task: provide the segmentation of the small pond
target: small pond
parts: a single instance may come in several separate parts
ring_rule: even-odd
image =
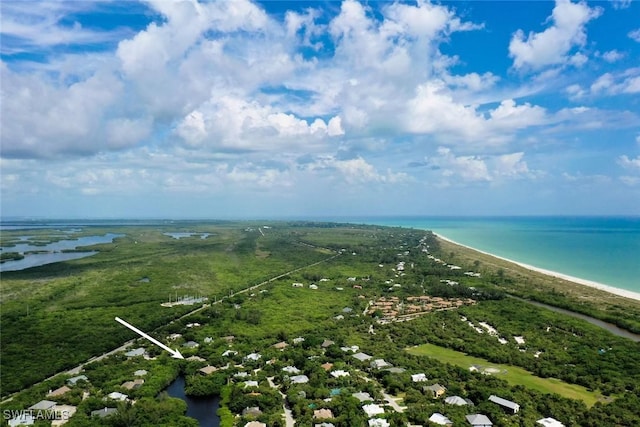
[[[196,419],[201,427],[219,427],[220,421],[217,412],[220,400],[218,396],[198,397],[194,397],[185,395],[185,380],[183,376],[178,376],[165,390],[169,396],[184,400],[187,404],[187,411],[186,415]]]

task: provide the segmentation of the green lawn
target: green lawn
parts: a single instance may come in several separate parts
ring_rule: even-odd
[[[545,393],[555,393],[568,398],[582,400],[586,405],[590,407],[603,397],[600,393],[588,391],[585,387],[573,384],[569,384],[554,378],[542,378],[536,376],[522,368],[514,366],[493,363],[481,358],[470,356],[464,353],[431,344],[426,344],[406,349],[411,354],[432,357],[444,363],[450,363],[463,368],[467,369],[473,365],[478,365],[485,369],[490,369],[500,372],[493,374],[504,379],[513,385],[520,385]]]

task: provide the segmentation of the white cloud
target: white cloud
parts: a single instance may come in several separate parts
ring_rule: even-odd
[[[89,44],[99,44],[116,41],[129,34],[128,30],[120,28],[110,31],[97,31],[89,28],[85,28],[78,22],[69,23],[67,18],[76,14],[88,13],[100,7],[96,2],[52,2],[48,1],[36,2],[7,1],[2,3],[2,13],[0,13],[0,32],[3,38],[8,37],[13,39],[11,44],[3,42],[1,46],[2,55],[10,55],[25,52],[37,51],[57,46],[77,46]]]
[[[631,94],[640,93],[640,68],[633,68],[617,73],[606,73],[600,76],[590,87],[591,93],[596,94],[606,94],[610,95],[625,94]]]
[[[444,180],[442,184],[447,185],[460,180],[464,182],[490,182],[505,179],[512,179],[526,177],[533,177],[536,175],[529,170],[527,163],[523,160],[524,152],[518,152],[499,155],[469,156],[458,156],[449,148],[443,147],[439,147],[436,156],[427,158],[427,164],[431,169],[435,169],[442,176]]]
[[[335,171],[349,184],[371,184],[376,183],[389,184],[402,183],[411,179],[406,173],[395,173],[389,170],[385,173],[379,172],[376,168],[361,157],[350,159],[339,159],[334,156],[320,156],[311,163],[302,168],[307,171]]]
[[[640,43],[640,28],[633,30],[628,33],[628,37],[635,41]]]
[[[602,54],[602,58],[607,62],[612,63],[616,62],[623,58],[624,58],[625,54],[618,51],[614,49],[614,50],[609,51],[605,52]]]
[[[317,118],[311,123],[292,114],[285,114],[268,105],[264,106],[256,101],[250,102],[240,98],[225,96],[221,98],[213,98],[185,116],[176,128],[176,134],[180,136],[187,146],[196,147],[247,149],[263,151],[280,150],[284,146],[292,147],[301,143],[300,138],[304,138],[305,151],[315,144],[321,143],[323,137],[336,137],[344,134],[339,115],[331,118],[326,124],[322,118]]]
[[[540,33],[531,32],[526,36],[523,30],[518,30],[513,36],[509,45],[509,53],[514,61],[513,66],[517,69],[528,67],[535,69],[571,62],[581,66],[586,60],[583,54],[579,53],[569,56],[571,50],[575,47],[580,47],[585,45],[587,38],[585,26],[589,21],[598,17],[602,12],[601,8],[590,8],[585,2],[573,3],[568,0],[557,0],[551,16],[547,19],[553,24]]]
[[[618,158],[618,164],[625,168],[631,169],[633,170],[638,169],[636,170],[640,171],[640,156],[639,156],[634,159],[635,158],[630,158],[626,155],[623,155]]]
[[[640,176],[620,176],[619,178],[621,182],[622,182],[626,185],[632,187],[636,186],[640,186]]]
[[[632,0],[610,0],[614,9],[625,9],[629,8],[632,2]]]

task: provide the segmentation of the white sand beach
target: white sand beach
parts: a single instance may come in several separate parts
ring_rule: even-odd
[[[483,254],[515,264],[526,269],[576,283],[582,285],[608,292],[612,294],[640,301],[640,293],[618,288],[593,281],[588,280],[575,277],[523,263],[499,256],[459,243],[437,233],[434,233],[438,238],[453,244],[470,249]]]

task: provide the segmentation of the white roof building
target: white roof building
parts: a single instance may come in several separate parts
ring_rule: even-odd
[[[380,405],[374,404],[366,404],[368,405],[363,405],[362,408],[364,410],[368,417],[373,417],[377,415],[384,414],[384,410]]]
[[[368,426],[371,427],[390,427],[390,423],[385,419],[381,418],[374,418],[368,420]]]
[[[536,421],[537,424],[547,427],[564,427],[564,424],[554,418],[548,417]]]
[[[437,413],[434,413],[430,416],[429,421],[439,425],[451,426],[453,424],[452,421],[445,416],[441,414],[436,412]]]
[[[411,378],[413,382],[424,382],[429,381],[424,373],[418,373],[420,374],[415,374],[411,375]]]
[[[346,371],[342,370],[335,370],[330,373],[333,377],[337,378],[341,377],[350,376],[350,373]]]

